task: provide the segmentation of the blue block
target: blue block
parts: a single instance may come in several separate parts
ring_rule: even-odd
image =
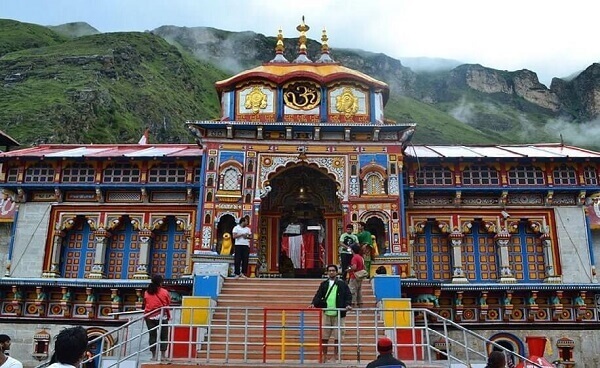
[[[193,296],[209,297],[214,300],[216,300],[220,290],[220,275],[198,275],[194,276]]]
[[[396,275],[375,275],[372,279],[372,285],[375,296],[378,302],[384,298],[401,298],[401,285],[400,276]]]

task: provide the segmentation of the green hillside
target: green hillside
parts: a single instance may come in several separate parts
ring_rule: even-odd
[[[8,53],[20,50],[42,47],[59,44],[67,40],[55,32],[45,27],[33,24],[24,23],[8,19],[0,19],[0,57]]]
[[[13,52],[0,58],[0,68],[6,72],[5,87],[0,90],[0,128],[24,144],[38,142],[99,143],[136,142],[146,127],[150,127],[153,140],[159,142],[185,142],[192,138],[183,125],[184,120],[216,118],[219,112],[218,101],[213,85],[215,81],[225,78],[225,74],[209,64],[200,62],[180,52],[161,38],[148,33],[114,33],[82,37],[56,45]]]
[[[63,24],[56,26],[49,26],[47,27],[62,36],[69,38],[75,38],[83,36],[93,35],[102,33],[90,25],[84,22],[72,22],[70,23]]]

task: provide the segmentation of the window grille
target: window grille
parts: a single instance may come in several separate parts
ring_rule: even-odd
[[[498,171],[492,167],[487,166],[483,165],[472,165],[463,171],[463,185],[499,185],[500,183]]]
[[[598,185],[598,176],[596,168],[592,166],[586,166],[584,169],[584,177],[585,185]]]
[[[545,181],[544,174],[542,170],[536,167],[530,166],[518,166],[508,171],[508,177],[510,185],[544,185]]]
[[[222,179],[223,181],[223,187],[222,185],[223,190],[239,190],[238,172],[239,171],[234,168],[229,168],[224,171]]]
[[[50,183],[54,181],[54,177],[55,169],[50,165],[45,163],[41,163],[30,167],[26,170],[24,182],[29,183]]]
[[[95,171],[93,167],[88,164],[82,163],[75,163],[63,169],[62,178],[62,182],[67,183],[93,183],[94,181]]]
[[[374,173],[370,173],[365,177],[363,186],[365,186],[363,193],[370,195],[378,195],[385,194],[383,178],[379,175]]]
[[[153,167],[149,170],[148,179],[149,183],[185,183],[186,174],[184,167],[175,163],[163,163],[163,164]]]
[[[452,172],[448,169],[441,166],[422,167],[416,174],[416,181],[418,185],[453,185]]]
[[[128,163],[117,163],[113,165],[108,167],[104,171],[104,176],[103,181],[106,183],[138,183],[140,180],[140,169],[137,167]]]
[[[6,182],[9,183],[16,183],[18,180],[18,174],[19,170],[18,167],[13,167],[8,170],[7,175]]]
[[[557,167],[553,170],[553,177],[554,185],[577,185],[577,175],[576,170],[572,167],[566,165],[562,165]]]

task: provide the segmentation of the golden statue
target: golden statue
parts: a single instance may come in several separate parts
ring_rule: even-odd
[[[356,114],[359,108],[358,98],[354,96],[353,92],[351,88],[346,87],[341,94],[336,97],[336,109],[339,113],[343,113],[346,117],[346,118],[350,118]]]
[[[376,237],[375,235],[371,235],[372,241],[372,256],[379,256],[379,251],[378,246],[376,241]]]
[[[222,239],[220,255],[230,255],[231,253],[232,247],[232,243],[231,234],[227,233],[224,233]]]

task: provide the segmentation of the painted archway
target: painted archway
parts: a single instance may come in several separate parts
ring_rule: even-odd
[[[270,189],[260,201],[259,220],[260,233],[259,246],[259,260],[264,263],[262,272],[279,273],[280,260],[283,252],[292,259],[297,277],[320,277],[326,264],[333,262],[337,263],[337,237],[342,218],[342,211],[340,199],[338,195],[340,186],[334,175],[316,165],[303,162],[299,163],[289,163],[267,177]]]

